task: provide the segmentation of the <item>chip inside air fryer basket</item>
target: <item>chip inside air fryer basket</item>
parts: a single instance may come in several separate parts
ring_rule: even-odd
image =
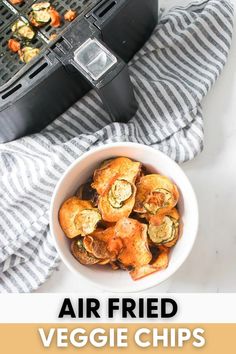
[[[33,59],[39,54],[36,48],[40,49],[40,53],[49,46],[50,46],[53,41],[58,38],[67,26],[71,24],[71,22],[64,19],[64,15],[70,10],[75,11],[77,16],[81,14],[86,8],[88,5],[98,2],[95,0],[51,0],[50,4],[61,15],[61,25],[57,28],[52,27],[48,21],[42,28],[37,28],[33,27],[33,31],[35,31],[35,35],[30,31],[30,27],[20,28],[15,35],[12,32],[12,27],[16,21],[22,19],[27,23],[28,16],[32,9],[32,5],[37,8],[37,3],[48,3],[48,1],[22,0],[23,1],[9,0],[5,0],[4,4],[1,0],[0,9],[0,87],[8,83],[10,79],[14,79],[15,75],[20,72],[24,73],[24,67]],[[18,54],[17,52],[14,53],[9,50],[8,45],[9,40],[13,38],[24,42],[26,43],[21,43],[21,49],[27,48]],[[29,38],[18,39],[16,35],[22,34],[22,30],[24,35]],[[33,49],[28,50],[29,47]]]
[[[60,25],[56,28],[51,25],[51,18],[49,19],[47,11],[47,5],[45,5],[46,9],[43,9],[42,6],[43,3],[47,4],[49,2],[40,0],[35,3],[27,8],[26,15],[29,20],[32,19],[32,11],[39,21],[40,25],[38,27],[38,31],[44,35],[48,40],[51,40],[52,36],[56,36],[54,35],[60,36],[60,35],[70,23],[70,21],[66,21],[64,17],[66,13],[70,10],[75,11],[77,15],[76,17],[82,13],[88,5],[98,2],[95,0],[53,0],[50,1],[51,7],[52,8],[57,11],[60,16]],[[37,7],[38,2],[40,5]]]

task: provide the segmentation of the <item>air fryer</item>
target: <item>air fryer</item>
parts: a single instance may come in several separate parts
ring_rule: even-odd
[[[62,0],[50,1],[52,5],[62,16],[70,9],[76,10],[78,16],[72,23],[64,21],[60,27],[56,29],[48,25],[37,30],[37,34],[32,43],[33,47],[40,48],[40,55],[27,64],[22,63],[17,55],[8,51],[7,44],[12,34],[11,27],[18,18],[27,20],[31,5],[40,1],[26,0],[19,5],[12,5],[8,0],[3,0],[0,6],[0,143],[7,142],[28,134],[39,131],[78,100],[92,88],[96,90],[112,120],[126,122],[135,114],[137,107],[134,90],[130,80],[127,63],[142,46],[149,37],[157,22],[157,0]],[[57,37],[54,41],[50,40],[51,34],[56,32]]]

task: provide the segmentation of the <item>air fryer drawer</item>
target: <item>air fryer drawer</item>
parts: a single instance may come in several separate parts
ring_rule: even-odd
[[[71,106],[93,87],[97,90],[107,110],[115,121],[124,118],[124,122],[136,111],[135,99],[126,64],[141,47],[149,37],[157,22],[157,0],[51,0],[52,5],[63,15],[70,8],[77,10],[78,16],[72,23],[63,22],[61,28],[55,29],[48,25],[40,29],[31,45],[40,48],[41,52],[39,56],[28,64],[21,63],[17,55],[10,52],[7,48],[7,43],[11,36],[11,27],[16,19],[22,17],[27,19],[31,4],[42,0],[24,2],[19,6],[7,5],[9,0],[4,0],[0,7],[0,144],[40,130]],[[108,68],[107,73],[96,81],[96,76],[90,77],[76,64],[74,54],[76,50],[82,43],[83,35],[85,40],[90,38],[96,38],[106,50],[111,51],[111,57],[116,56],[116,65]],[[58,32],[55,40],[49,41],[49,36],[54,32]]]

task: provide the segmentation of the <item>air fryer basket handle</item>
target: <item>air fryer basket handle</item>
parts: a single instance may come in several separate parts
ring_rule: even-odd
[[[113,121],[127,122],[133,117],[136,112],[138,107],[136,99],[134,95],[133,85],[132,85],[129,74],[127,65],[124,64],[122,70],[118,74],[114,75],[111,80],[103,85],[95,85],[95,88],[103,103],[107,111],[111,117]]]
[[[127,64],[115,54],[110,51],[102,41],[95,38],[89,38],[75,51],[73,63],[76,68],[82,73],[99,95],[107,111],[111,117],[112,121],[125,122],[129,121],[133,117],[137,110],[138,106],[134,93],[134,90],[130,78]]]

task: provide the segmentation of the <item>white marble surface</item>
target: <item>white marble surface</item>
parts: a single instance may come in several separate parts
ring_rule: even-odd
[[[177,273],[164,283],[152,289],[152,292],[236,292],[236,72],[235,68],[236,58],[236,35],[227,65],[221,77],[203,103],[205,122],[205,148],[202,154],[192,162],[187,163],[182,166],[192,182],[198,197],[200,212],[200,227],[197,241],[189,258]],[[94,288],[86,281],[80,280],[68,271],[62,263],[59,269],[37,292],[94,292],[98,293],[102,291]],[[188,0],[161,0],[168,6],[173,6],[177,4],[185,4],[191,2]],[[236,0],[231,0],[236,4]]]

